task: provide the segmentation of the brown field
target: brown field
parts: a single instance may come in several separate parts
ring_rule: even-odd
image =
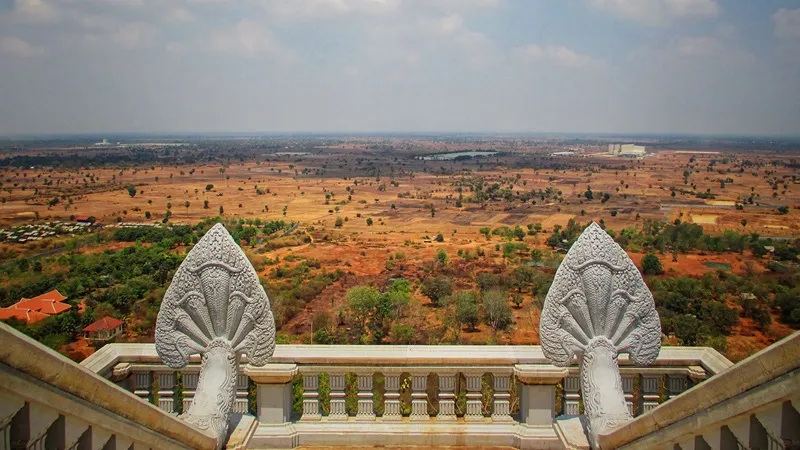
[[[280,249],[264,256],[302,255],[319,260],[327,270],[343,269],[348,276],[327,288],[281,329],[301,342],[309,342],[311,318],[316,311],[335,310],[343,304],[347,288],[383,277],[389,256],[399,251],[406,253],[404,274],[424,276],[422,266],[442,247],[455,262],[457,251],[482,247],[488,256],[484,269],[500,271],[505,263],[495,248],[496,240],[488,241],[479,232],[480,227],[519,226],[540,223],[546,234],[525,237],[527,245],[544,249],[544,241],[556,226],[564,227],[573,218],[582,223],[603,220],[609,230],[641,225],[645,219],[690,221],[703,226],[706,233],[715,234],[727,229],[785,238],[800,236],[800,188],[795,189],[795,169],[771,162],[789,159],[781,155],[663,151],[636,161],[588,153],[556,158],[538,149],[520,148],[509,154],[466,161],[418,161],[412,156],[437,151],[475,147],[437,143],[403,152],[368,151],[368,145],[335,145],[313,153],[277,156],[267,151],[243,162],[111,167],[0,169],[0,227],[91,215],[107,227],[119,222],[160,222],[171,203],[171,222],[191,224],[218,215],[220,206],[224,209],[223,217],[294,221],[313,239],[310,243]],[[531,203],[517,201],[467,202],[458,208],[456,184],[463,177],[479,176],[517,192],[552,189],[562,195]],[[465,343],[538,343],[538,309],[527,293],[521,307],[513,309],[514,327],[494,337],[486,325],[471,333],[464,330],[456,340]],[[748,255],[730,255],[682,255],[676,263],[663,257],[666,274],[701,275],[712,270],[702,262],[726,262],[739,274]],[[407,322],[420,327],[434,327],[443,320],[424,295],[414,295]],[[733,346],[744,355],[749,344],[759,348],[775,338],[756,334],[745,322]],[[43,241],[24,245],[3,243],[0,249],[22,256],[48,246]],[[679,190],[714,193],[715,199],[702,199]],[[755,163],[743,171],[737,169],[745,158]],[[583,195],[589,185],[596,195],[590,202]],[[444,244],[431,241],[439,232],[446,238]],[[598,199],[602,191],[612,196],[605,204]],[[789,214],[777,214],[776,207],[789,206]],[[756,201],[737,209],[752,193]],[[338,216],[346,220],[340,229],[333,226]],[[643,254],[630,253],[637,265]],[[684,169],[693,171],[685,184]],[[49,207],[48,203],[54,196],[61,200]],[[135,197],[125,189],[135,185]],[[711,160],[719,161],[709,170]],[[465,189],[464,198],[473,194]]]

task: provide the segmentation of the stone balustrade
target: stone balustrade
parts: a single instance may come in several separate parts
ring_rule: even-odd
[[[555,416],[581,414],[581,397],[577,366],[561,368],[548,363],[539,346],[360,346],[278,345],[269,363],[261,367],[243,364],[237,385],[237,412],[249,411],[258,417],[258,425],[247,439],[248,446],[288,448],[299,445],[384,445],[393,442],[410,445],[506,445],[519,447],[565,448],[555,425]],[[84,367],[115,381],[118,385],[172,413],[179,403],[186,405],[193,394],[200,358],[192,358],[186,367],[176,372],[162,363],[152,344],[109,344],[82,363]],[[624,357],[620,359],[624,391],[632,415],[641,415],[732,364],[711,348],[664,347],[653,365],[645,368],[635,367]]]
[[[216,439],[174,416],[146,403],[107,380],[0,322],[0,439],[0,450],[21,448],[28,449],[92,449],[119,450],[142,449],[216,449]]]
[[[800,361],[800,331],[719,373],[696,389],[692,389],[671,399],[610,433],[600,436],[601,448],[690,450],[697,449],[720,449],[724,450],[800,448]]]

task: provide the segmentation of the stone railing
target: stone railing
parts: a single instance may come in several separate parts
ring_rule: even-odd
[[[549,364],[539,346],[355,346],[277,345],[269,364],[259,367],[243,364],[237,383],[236,411],[256,413],[259,422],[244,439],[248,446],[288,448],[299,445],[387,445],[393,443],[409,445],[505,445],[523,448],[566,448],[569,430],[561,430],[555,417],[580,414],[582,404],[577,365],[563,368]],[[108,344],[81,364],[170,413],[185,408],[193,394],[200,358],[192,357],[188,365],[177,371],[163,364],[152,344]],[[623,389],[631,414],[636,417],[732,365],[714,349],[694,347],[664,347],[652,366],[634,368],[624,356],[620,361]]]
[[[683,449],[769,449],[800,448],[800,350],[800,331],[723,371],[698,387],[682,394],[610,433],[600,436],[601,448],[644,449],[656,448]]]
[[[144,402],[102,377],[71,361],[4,324],[0,323],[0,431],[0,450],[21,448],[28,449],[106,449],[110,450],[149,449],[216,449],[216,438],[169,414]]]

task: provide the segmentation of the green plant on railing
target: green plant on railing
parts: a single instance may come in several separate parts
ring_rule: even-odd
[[[381,373],[379,373],[374,376],[373,383],[373,403],[374,409],[376,416],[383,416],[385,409],[385,376]]]
[[[293,378],[292,383],[292,415],[294,418],[298,418],[302,416],[303,410],[303,374],[298,374]]]
[[[664,403],[669,397],[667,381],[667,375],[663,375],[659,377],[658,396],[659,396],[658,401],[659,404]]]
[[[399,394],[400,392],[400,409],[401,415],[405,417],[410,416],[411,410],[411,377],[409,373],[401,374]]]
[[[173,406],[174,411],[178,414],[182,414],[183,412],[184,387],[183,378],[183,372],[175,372],[175,380],[176,380],[173,393]]]
[[[150,392],[149,397],[149,402],[154,405],[158,406],[159,402],[159,391],[160,387],[159,386],[158,373],[154,372],[150,372],[151,381],[151,385],[149,387]]]
[[[518,415],[520,410],[520,396],[521,388],[519,379],[513,376],[509,391],[510,397],[509,401],[510,403],[510,415],[514,416]]]
[[[464,375],[460,373],[456,376],[455,391],[455,405],[456,415],[459,417],[463,417],[466,413],[466,403],[467,399],[466,394],[466,379]]]
[[[633,401],[633,416],[635,417],[639,415],[643,412],[642,396],[642,392],[641,383],[642,379],[641,375],[637,375],[633,377],[633,387],[632,391]]]
[[[555,391],[555,416],[557,417],[564,414],[564,393],[563,380],[556,384]]]
[[[257,415],[257,385],[252,379],[248,378],[247,394],[248,402],[248,412],[253,415]]]
[[[433,417],[437,416],[439,412],[439,377],[432,373],[427,376],[426,390],[427,396],[427,410],[429,415]]]
[[[493,399],[494,393],[493,382],[494,378],[492,373],[485,373],[481,378],[481,414],[486,417],[491,416],[493,408]]]
[[[578,400],[579,414],[583,415],[584,413],[584,402],[582,392],[582,390],[578,390]]]
[[[318,377],[319,384],[318,388],[320,409],[323,415],[330,415],[330,377],[328,373],[320,373]]]
[[[358,390],[357,375],[354,373],[347,373],[345,376],[345,408],[348,416],[356,416],[358,409]]]

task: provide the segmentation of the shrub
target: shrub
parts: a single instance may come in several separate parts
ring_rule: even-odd
[[[434,278],[429,278],[422,283],[421,291],[425,296],[429,297],[434,304],[438,306],[439,304],[439,300],[451,294],[452,292],[452,282],[447,278],[438,277]]]
[[[663,273],[663,268],[660,259],[656,255],[652,254],[648,254],[643,257],[642,262],[642,270],[644,275],[659,275]]]

